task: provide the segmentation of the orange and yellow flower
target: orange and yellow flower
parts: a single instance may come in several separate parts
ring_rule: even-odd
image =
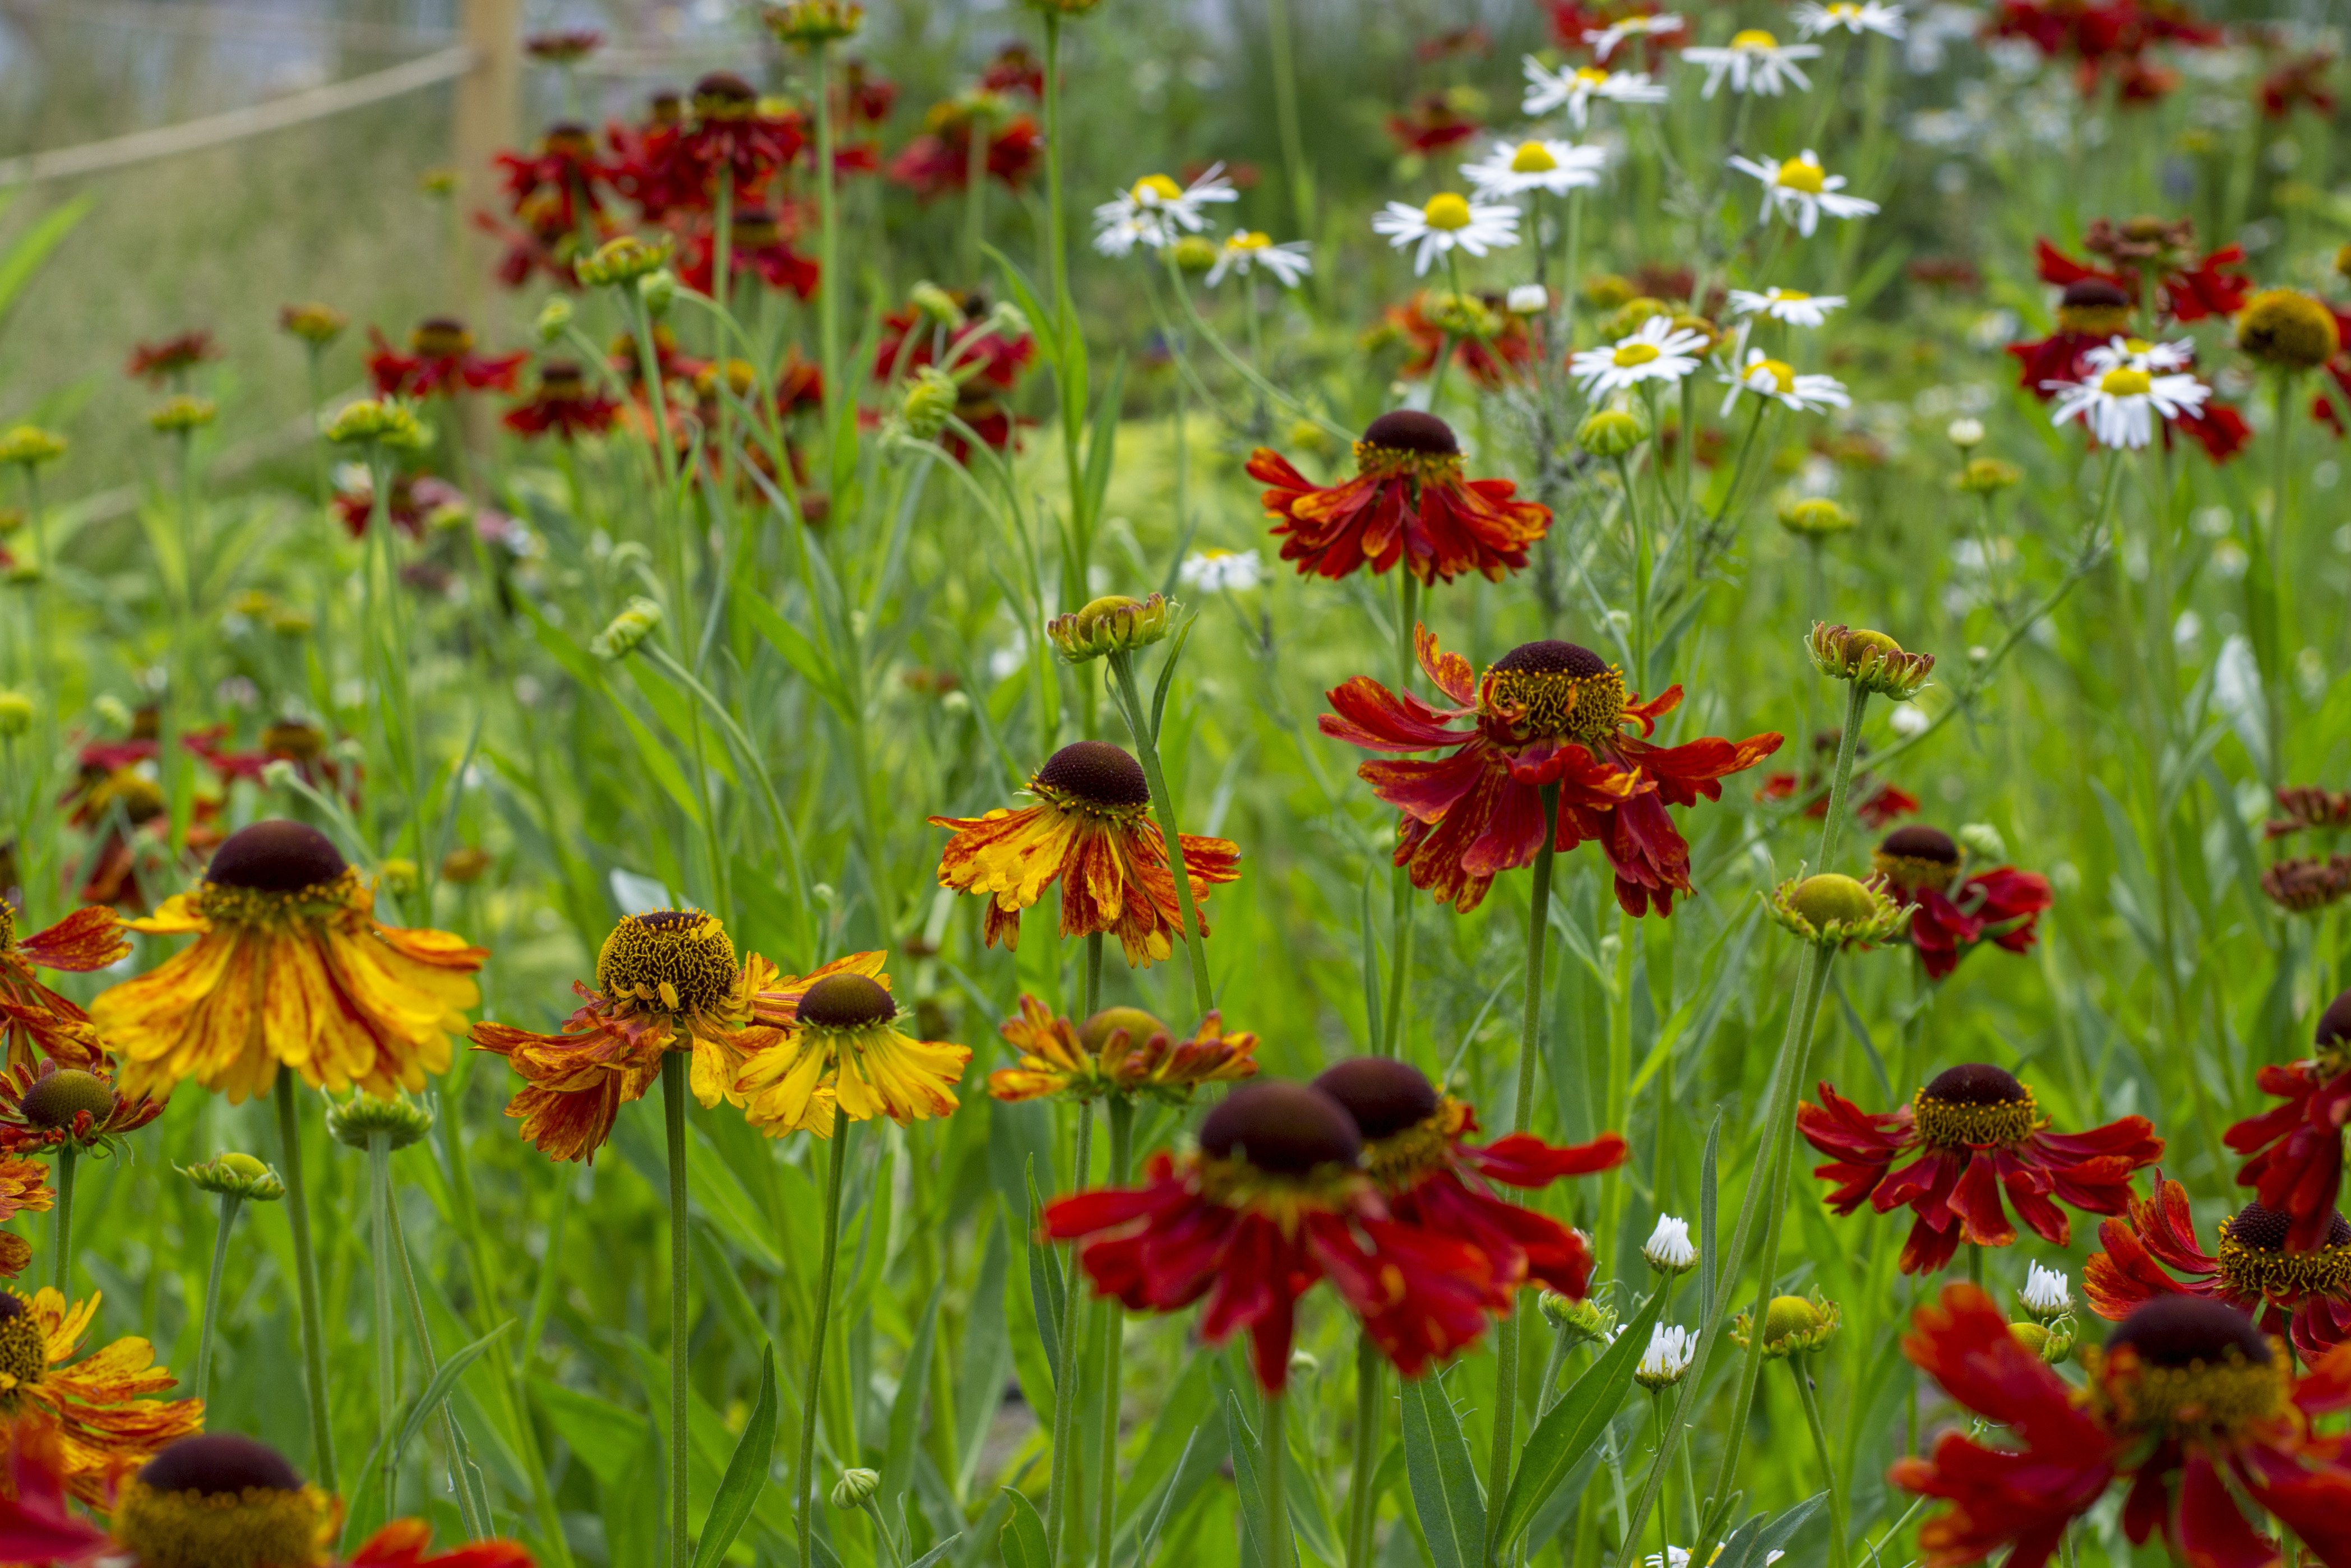
[[[984,941],[1017,948],[1020,915],[1059,880],[1062,888],[1061,932],[1063,936],[1115,933],[1132,967],[1168,958],[1182,919],[1162,830],[1149,816],[1150,795],[1144,769],[1126,751],[1103,741],[1081,741],[1057,751],[1030,780],[1030,791],[1040,803],[1019,810],[998,809],[975,819],[931,817],[930,823],[955,831],[939,863],[939,885],[989,897]],[[1238,880],[1238,846],[1226,839],[1184,834],[1179,839],[1202,936],[1208,935],[1206,902],[1210,885]]]
[[[340,1092],[355,1084],[380,1097],[417,1089],[451,1064],[451,1035],[465,1029],[463,1011],[480,1000],[473,975],[488,955],[448,932],[386,926],[373,919],[373,894],[324,834],[304,823],[266,820],[224,841],[194,891],[168,898],[152,917],[125,923],[142,933],[197,936],[192,946],[96,998],[90,1019],[120,1061],[121,1092],[133,1099],[164,1092],[189,1077],[236,1103],[270,1090],[282,1065],[314,1087]]]
[[[900,1013],[883,967],[886,956],[877,950],[836,960],[805,976],[782,980],[758,994],[754,1010],[769,1037],[756,1048],[737,1085],[749,1123],[772,1138],[804,1130],[829,1140],[838,1113],[858,1122],[883,1115],[902,1124],[951,1113],[960,1103],[953,1090],[971,1059],[968,1047],[914,1038],[896,1028]]]
[[[995,1071],[989,1077],[989,1094],[999,1101],[1015,1102],[1057,1095],[1087,1101],[1105,1096],[1149,1097],[1173,1103],[1186,1103],[1199,1084],[1243,1081],[1258,1074],[1254,1033],[1225,1033],[1218,1012],[1208,1012],[1191,1039],[1177,1041],[1165,1023],[1133,1007],[1106,1009],[1079,1024],[1057,1015],[1035,997],[1022,995],[1019,1016],[1002,1023],[999,1033],[1020,1052],[1018,1065]]]
[[[598,954],[596,987],[574,983],[583,1004],[551,1035],[485,1020],[470,1035],[477,1048],[506,1057],[528,1083],[507,1106],[507,1114],[522,1122],[521,1134],[553,1159],[590,1159],[609,1135],[620,1107],[646,1094],[669,1051],[691,1052],[691,1088],[703,1106],[745,1103],[735,1083],[750,1052],[775,1038],[754,1016],[754,996],[777,972],[757,954],[739,963],[732,939],[717,918],[690,908],[624,915]]]
[[[150,1397],[175,1385],[173,1374],[154,1364],[153,1347],[142,1337],[121,1338],[77,1361],[99,1306],[98,1295],[71,1306],[57,1291],[45,1288],[29,1296],[12,1291],[0,1291],[0,1416],[37,1416],[55,1421],[67,1486],[86,1503],[105,1506],[114,1479],[166,1445],[201,1430],[204,1403],[196,1399],[162,1400]]]
[[[76,972],[97,970],[120,960],[131,951],[113,910],[103,906],[84,907],[34,936],[17,938],[14,908],[0,900],[0,1030],[5,1033],[8,1065],[29,1066],[37,1051],[68,1066],[87,1066],[97,1060],[102,1047],[99,1032],[83,1009],[38,982],[35,970],[41,967]]]

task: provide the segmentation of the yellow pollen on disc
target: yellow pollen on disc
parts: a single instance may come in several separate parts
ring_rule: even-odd
[[[2148,371],[2125,367],[2106,371],[2098,383],[2100,391],[2111,396],[2126,397],[2146,395],[2151,389],[2152,378]]]
[[[1824,169],[1816,162],[1797,159],[1782,163],[1777,172],[1775,182],[1780,186],[1815,195],[1822,193],[1824,188]]]
[[[1768,376],[1776,391],[1782,393],[1792,392],[1795,383],[1795,373],[1789,363],[1774,360],[1765,360],[1756,363],[1750,369],[1747,379],[1751,384],[1760,376]]]
[[[1775,37],[1770,32],[1759,29],[1746,29],[1736,33],[1730,41],[1729,47],[1735,50],[1775,50],[1779,47]]]
[[[1442,193],[1429,199],[1424,209],[1424,220],[1432,228],[1449,231],[1457,231],[1468,227],[1471,221],[1469,204],[1462,195],[1451,193]]]
[[[1807,291],[1782,288],[1774,288],[1773,298],[1780,302],[1796,302],[1809,299],[1813,298]]]
[[[2153,345],[2148,340],[2133,337],[2126,339],[2125,345],[2126,350],[2134,354],[2145,354],[2152,350]]]
[[[1660,350],[1653,344],[1644,341],[1625,344],[1615,349],[1612,356],[1613,363],[1619,367],[1629,368],[1652,362],[1660,357]]]
[[[1557,161],[1543,143],[1538,141],[1530,141],[1521,144],[1517,150],[1510,165],[1511,172],[1518,173],[1550,172],[1560,167]]]
[[[1228,249],[1245,251],[1252,251],[1269,248],[1271,243],[1268,235],[1262,232],[1251,231],[1237,233],[1228,237],[1226,243]]]
[[[1574,80],[1584,87],[1595,89],[1604,84],[1610,74],[1606,69],[1593,67],[1583,67],[1574,71]]]
[[[1182,190],[1174,180],[1164,174],[1154,173],[1138,180],[1132,190],[1132,197],[1139,204],[1146,206],[1179,200],[1182,195]]]
[[[1858,18],[1862,15],[1863,7],[1850,0],[1834,0],[1825,8],[1829,16],[1838,20],[1851,20]]]

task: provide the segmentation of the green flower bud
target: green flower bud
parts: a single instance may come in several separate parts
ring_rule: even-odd
[[[202,1191],[254,1201],[273,1202],[284,1197],[287,1188],[273,1168],[250,1155],[233,1152],[220,1155],[213,1161],[185,1167],[181,1171]]]
[[[1124,595],[1109,595],[1092,601],[1079,611],[1056,617],[1047,626],[1048,636],[1069,663],[1082,663],[1113,652],[1128,652],[1160,641],[1168,636],[1174,605],[1156,591],[1142,601]]]
[[[1834,500],[1823,497],[1784,500],[1777,510],[1778,520],[1784,530],[1798,537],[1817,538],[1852,530],[1857,524],[1856,517]]]
[[[1637,448],[1649,434],[1646,418],[1632,406],[1601,408],[1583,419],[1576,433],[1577,444],[1594,456],[1612,459],[1625,455]]]
[[[1807,643],[1811,656],[1822,674],[1858,684],[1872,693],[1905,702],[1925,685],[1934,663],[1933,655],[1907,653],[1894,639],[1882,632],[1817,622]]]
[[[1171,248],[1171,258],[1179,271],[1195,275],[1205,274],[1216,265],[1217,258],[1217,248],[1215,243],[1196,235],[1186,235],[1177,239]]]
[[[1976,494],[1993,494],[2021,483],[2023,475],[2018,466],[1996,458],[1978,457],[1969,461],[1955,477],[1954,484],[1960,491]]]
[[[637,285],[640,297],[650,314],[657,319],[665,315],[674,304],[679,285],[676,276],[665,267],[654,271],[642,278]]]
[[[1609,1338],[1616,1321],[1616,1313],[1590,1299],[1573,1301],[1556,1291],[1544,1291],[1539,1298],[1539,1308],[1544,1317],[1557,1328],[1579,1341],[1600,1342]]]
[[[36,712],[35,701],[25,693],[12,689],[0,689],[0,737],[13,737],[24,735],[29,729]]]
[[[534,323],[535,333],[541,344],[552,344],[564,336],[574,319],[574,306],[569,298],[559,296],[549,298],[538,312]]]
[[[1779,884],[1766,904],[1776,921],[1806,942],[1835,947],[1885,941],[1902,929],[1909,918],[1910,908],[1890,895],[1885,877],[1876,875],[1865,882],[1837,873],[1824,873]]]
[[[1767,1357],[1778,1358],[1821,1348],[1834,1333],[1840,1322],[1840,1310],[1815,1289],[1810,1297],[1785,1295],[1774,1297],[1767,1305],[1763,1327],[1763,1352]],[[1749,1344],[1752,1328],[1751,1313],[1740,1312],[1735,1320],[1731,1337],[1743,1347]]]
[[[403,1094],[392,1099],[382,1099],[362,1092],[339,1104],[329,1102],[326,1122],[331,1136],[351,1147],[366,1149],[374,1138],[383,1137],[392,1150],[402,1149],[421,1140],[431,1129],[434,1120],[430,1112]]]
[[[842,0],[790,0],[785,4],[766,5],[761,18],[770,33],[779,41],[805,50],[853,37],[862,26],[863,5]]]
[[[961,399],[961,389],[952,377],[932,365],[921,367],[911,380],[901,407],[901,421],[909,434],[920,441],[935,441],[945,429]]]
[[[0,463],[34,466],[64,455],[68,444],[64,437],[29,424],[17,424],[0,434]]]
[[[429,435],[410,404],[397,399],[359,400],[341,409],[329,423],[325,432],[328,441],[340,444],[381,444],[393,448],[418,449],[428,444]]]
[[[590,650],[599,659],[617,661],[627,656],[661,623],[664,613],[660,604],[649,599],[635,596],[590,642]]]
[[[590,255],[574,262],[574,272],[580,282],[589,286],[613,286],[636,282],[664,268],[672,253],[674,242],[666,236],[651,243],[635,235],[624,235],[607,241]]]
[[[149,413],[147,419],[152,429],[163,434],[186,434],[212,424],[217,418],[217,404],[210,399],[180,393]]]
[[[831,1494],[831,1504],[837,1509],[848,1511],[865,1507],[879,1490],[881,1479],[878,1471],[863,1467],[852,1467],[843,1470]]]

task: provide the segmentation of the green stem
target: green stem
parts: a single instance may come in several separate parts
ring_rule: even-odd
[[[688,1053],[672,1049],[663,1053],[662,1067],[668,1178],[670,1247],[670,1413],[669,1534],[671,1568],[686,1568],[691,1561],[688,1540],[689,1301],[688,1189],[686,1159]],[[815,1384],[809,1384],[808,1400],[813,1409]]]
[[[490,1533],[486,1491],[465,1437],[448,1400],[444,1400],[438,1414],[450,1459],[450,1473],[462,1520],[471,1540],[486,1539]],[[403,1289],[403,1295],[427,1387],[439,1374],[439,1365],[408,1249],[387,1162],[385,1214],[392,1254]],[[530,1462],[537,1465],[535,1437]],[[534,1476],[535,1488],[545,1484]],[[527,1426],[527,1416],[517,1420]]]
[[[388,1516],[397,1512],[395,1458],[392,1436],[395,1427],[398,1385],[392,1322],[392,1263],[388,1216],[390,1207],[389,1133],[371,1132],[366,1144],[374,1315],[371,1327],[374,1353],[382,1505]]]
[[[207,1397],[222,1283],[233,1226],[243,1199],[235,1193],[221,1193],[215,1242],[204,1297],[196,1369],[193,1395],[200,1402]]]
[[[1289,1568],[1294,1559],[1290,1547],[1285,1495],[1287,1461],[1286,1396],[1281,1391],[1265,1395],[1263,1427],[1263,1487],[1268,1547],[1266,1556],[1267,1568]]]
[[[1104,1298],[1100,1303],[1106,1342],[1102,1388],[1102,1418],[1097,1480],[1099,1488],[1096,1558],[1099,1568],[1112,1568],[1115,1534],[1116,1468],[1118,1453],[1121,1382],[1123,1370],[1123,1307],[1113,1298]],[[1131,1177],[1134,1111],[1132,1101],[1114,1096],[1106,1103],[1110,1134],[1110,1184],[1123,1186]]]
[[[1533,862],[1527,946],[1525,994],[1513,1112],[1515,1127],[1522,1132],[1531,1127],[1534,1073],[1542,1013],[1548,919],[1559,810],[1559,784],[1553,783],[1541,787],[1544,831]],[[1499,1323],[1497,1387],[1491,1459],[1487,1484],[1488,1495],[1498,1500],[1507,1495],[1514,1452],[1515,1422],[1519,1395],[1520,1328],[1515,1293],[1510,1309]],[[1489,1563],[1499,1561],[1501,1511],[1498,1504],[1492,1511],[1485,1552]]]
[[[1086,935],[1084,950],[1084,969],[1081,992],[1081,1021],[1092,1019],[1101,1008],[1101,993],[1102,975],[1104,934],[1100,931]]]
[[[1971,1283],[1980,1290],[1983,1279],[1983,1266],[1982,1247],[1971,1240],[1969,1244],[1969,1277]]]
[[[1379,1458],[1379,1431],[1384,1386],[1383,1357],[1368,1331],[1359,1330],[1356,1350],[1356,1400],[1354,1426],[1351,1439],[1349,1520],[1346,1556],[1346,1568],[1369,1568],[1374,1542],[1377,1501],[1374,1484]]]
[[[337,1485],[317,1262],[310,1231],[294,1073],[282,1068],[277,1071],[275,1093],[288,1217],[295,1249],[312,1445],[312,1478],[322,1490],[333,1493]]]
[[[814,1558],[811,1511],[815,1495],[814,1465],[817,1416],[838,1249],[840,1212],[849,1145],[855,1124],[843,1120],[837,1124],[832,1143],[818,1290],[807,1364],[801,1386],[803,1401],[802,1430],[797,1466],[794,1472],[800,1568],[811,1568]]]
[[[1413,936],[1411,891],[1408,867],[1392,864],[1390,968],[1385,1008],[1381,1018],[1381,1036],[1374,1048],[1379,1055],[1394,1056],[1399,1053],[1404,1035],[1403,1023]],[[1400,566],[1397,648],[1399,696],[1406,693],[1417,664],[1416,637],[1419,581],[1407,566]]]
[[[71,1216],[79,1147],[70,1139],[57,1147],[55,1173],[56,1196],[53,1220],[54,1283],[57,1291],[71,1301]]]
[[[1795,1381],[1818,1460],[1828,1501],[1830,1537],[1829,1568],[1846,1568],[1849,1562],[1845,1502],[1839,1483],[1820,1411],[1817,1396],[1805,1357],[1802,1354],[1788,1358],[1788,1365]]]
[[[1315,198],[1311,173],[1305,156],[1299,110],[1292,32],[1288,0],[1268,0],[1269,55],[1274,79],[1278,124],[1295,220],[1301,237],[1313,238]]]
[[[1050,1561],[1057,1565],[1072,1565],[1077,1549],[1079,1511],[1074,1496],[1077,1477],[1080,1342],[1084,1303],[1075,1246],[1071,1247],[1057,1333],[1058,1353],[1047,1524]],[[1092,1109],[1091,1101],[1079,1102],[1073,1142],[1071,1191],[1084,1190],[1090,1178]]]
[[[1116,685],[1161,827],[1170,872],[1177,897],[1181,924],[1198,1011],[1203,1016],[1215,1009],[1215,995],[1184,855],[1176,813],[1164,779],[1156,740],[1133,671],[1131,654],[1122,649],[1108,655]]]
[[[835,132],[829,89],[830,48],[820,41],[812,49],[816,119],[820,229],[820,354],[825,402],[824,422],[828,441],[824,467],[830,472],[833,455],[831,441],[845,407],[853,409],[854,402],[841,374],[841,302],[845,290],[839,263],[839,224],[837,178],[834,155]]]

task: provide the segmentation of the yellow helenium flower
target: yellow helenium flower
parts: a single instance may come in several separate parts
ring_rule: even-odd
[[[157,1400],[147,1396],[172,1387],[177,1380],[169,1370],[155,1365],[152,1343],[142,1338],[126,1336],[75,1362],[100,1301],[97,1295],[71,1307],[57,1291],[45,1288],[29,1297],[13,1291],[0,1291],[0,1416],[37,1416],[57,1424],[67,1484],[75,1494],[95,1506],[105,1506],[111,1479],[168,1444],[201,1430],[204,1405],[199,1399]]]
[[[988,1091],[998,1101],[1015,1102],[1057,1094],[1088,1101],[1104,1095],[1149,1096],[1175,1103],[1186,1103],[1200,1083],[1245,1080],[1258,1073],[1254,1033],[1224,1033],[1218,1012],[1207,1014],[1194,1038],[1177,1042],[1165,1024],[1140,1009],[1113,1008],[1098,1012],[1080,1025],[1058,1016],[1036,998],[1023,994],[1019,1016],[1000,1025],[1001,1036],[1020,1052],[1019,1065],[992,1072]]]
[[[780,1038],[755,1051],[736,1087],[747,1097],[746,1118],[771,1138],[803,1129],[825,1139],[833,1134],[836,1112],[858,1122],[883,1115],[903,1124],[952,1113],[960,1103],[953,1092],[972,1055],[966,1046],[917,1040],[897,1029],[898,1009],[882,968],[883,953],[854,955],[759,996],[759,1019],[780,1029]]]
[[[355,1084],[388,1099],[402,1086],[415,1091],[451,1064],[450,1035],[465,1028],[463,1011],[480,1000],[472,977],[488,954],[444,931],[385,926],[372,918],[373,895],[322,832],[298,821],[266,821],[242,830],[222,843],[195,890],[167,899],[152,918],[125,922],[130,929],[162,935],[195,935],[198,941],[147,973],[110,988],[91,1004],[91,1021],[121,1061],[120,1091],[128,1099],[162,1095],[188,1077],[237,1103],[269,1091],[282,1064],[314,1087],[341,1092]]]

